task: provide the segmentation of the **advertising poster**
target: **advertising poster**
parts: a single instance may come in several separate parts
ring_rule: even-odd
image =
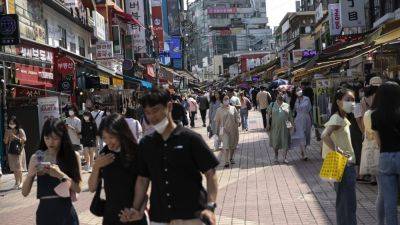
[[[172,37],[170,41],[170,50],[169,55],[170,53],[170,58],[174,59],[178,59],[182,58],[182,54],[181,43],[180,37]]]
[[[158,43],[159,52],[162,52],[164,49],[163,43],[164,43],[163,31],[162,14],[162,7],[160,6],[154,6],[152,7],[152,11],[153,27],[156,38],[156,40]]]
[[[41,128],[46,120],[50,118],[59,118],[60,116],[59,98],[57,96],[54,96],[50,97],[46,97],[38,98],[38,109],[39,127]],[[40,129],[40,133],[42,132]]]
[[[167,12],[169,29],[169,33],[171,36],[176,35],[180,35],[180,20],[179,5],[178,0],[170,0],[168,1],[167,2]]]

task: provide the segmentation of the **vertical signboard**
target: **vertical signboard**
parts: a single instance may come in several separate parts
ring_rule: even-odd
[[[180,35],[180,13],[178,0],[171,0],[167,1],[167,12],[169,29],[169,33],[171,36],[176,35]]]
[[[182,58],[182,54],[181,43],[180,37],[172,37],[170,41],[170,57],[173,59],[178,59]]]
[[[7,11],[8,14],[14,14],[16,13],[15,6],[15,0],[5,0]]]
[[[128,34],[133,35],[133,39],[134,51],[136,53],[146,53],[146,38],[145,29],[139,25],[135,25],[131,24],[130,26],[129,24]],[[145,24],[144,11],[144,4],[143,0],[125,0],[125,4],[126,12],[131,15],[138,20],[141,24]]]
[[[158,44],[159,52],[161,52],[165,49],[163,47],[164,39],[163,32],[164,32],[163,28],[162,17],[162,7],[160,6],[154,6],[154,3],[152,3],[152,13],[153,27],[156,38],[156,40]]]
[[[328,8],[329,12],[329,18],[330,34],[331,36],[340,35],[342,31],[341,16],[340,10],[340,6],[337,2],[336,4],[329,4]]]
[[[94,34],[95,32],[95,36],[99,38],[100,40],[104,41],[106,39],[105,30],[105,20],[103,16],[98,12],[94,10],[93,13],[95,25],[94,30],[95,28]]]
[[[346,28],[359,27],[363,27],[366,25],[365,20],[365,16],[364,1],[358,0],[341,0],[340,3],[342,27]]]

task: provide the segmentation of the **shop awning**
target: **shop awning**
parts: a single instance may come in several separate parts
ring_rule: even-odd
[[[132,77],[123,75],[124,81],[139,83],[144,87],[148,89],[152,89],[153,85],[153,84],[147,81]]]
[[[400,19],[383,24],[376,30],[368,36],[368,41],[377,45],[389,43],[396,40],[400,39]]]
[[[145,29],[146,29],[142,23],[141,25],[141,23],[138,19],[134,18],[131,14],[125,13],[124,11],[120,11],[114,8],[113,9],[116,14],[117,15],[121,18],[125,20],[127,22],[131,24],[140,26]]]

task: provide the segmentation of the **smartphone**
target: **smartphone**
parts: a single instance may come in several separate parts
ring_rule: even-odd
[[[44,169],[45,168],[50,166],[52,164],[49,162],[40,162],[37,166],[37,170],[38,172],[42,172]]]

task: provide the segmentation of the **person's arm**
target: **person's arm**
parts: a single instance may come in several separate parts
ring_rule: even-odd
[[[11,131],[7,130],[5,132],[3,141],[5,145],[8,145],[10,137],[10,132]]]
[[[20,129],[19,132],[18,137],[22,145],[23,144],[26,142],[27,138],[26,139],[26,134],[23,129]]]
[[[138,211],[143,207],[143,204],[146,199],[147,191],[149,187],[150,182],[149,178],[138,176],[136,181],[135,188],[135,192],[133,204],[133,208]]]
[[[78,182],[71,180],[71,190],[75,192],[76,193],[80,193],[82,190],[82,180],[78,181]],[[79,170],[79,174],[82,174],[81,163],[81,161],[80,156],[78,152],[75,152],[78,168]]]
[[[336,146],[331,137],[331,134],[335,131],[341,128],[342,127],[335,125],[331,125],[333,126],[327,126],[325,130],[323,132],[321,136],[323,142],[327,145],[330,150],[336,150]]]
[[[207,188],[207,195],[208,199],[207,200],[209,203],[216,202],[217,198],[218,186],[218,180],[215,169],[211,169],[204,173],[204,174],[206,178]]]
[[[31,190],[34,179],[36,176],[37,171],[36,168],[38,162],[37,161],[35,154],[33,154],[30,159],[28,171],[28,173],[23,182],[22,189],[22,195],[26,198],[29,194]]]
[[[102,168],[108,165],[113,162],[115,158],[114,154],[110,153],[105,155],[104,154],[100,154],[96,159],[94,162],[92,172],[90,175],[88,182],[89,190],[92,193],[96,191],[98,183],[99,183],[100,173],[101,168]]]

